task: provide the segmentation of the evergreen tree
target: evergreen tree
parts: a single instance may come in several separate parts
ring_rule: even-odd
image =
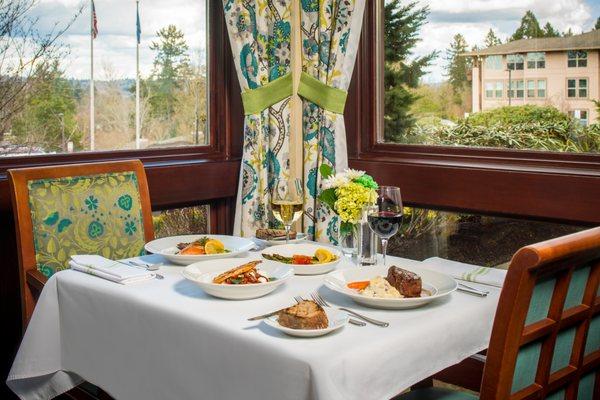
[[[384,101],[384,131],[386,141],[397,142],[406,142],[406,134],[410,128],[414,126],[415,120],[409,111],[411,106],[419,97],[410,90],[417,87],[421,77],[425,74],[425,70],[437,56],[438,52],[433,52],[424,56],[410,59],[410,55],[416,44],[420,40],[419,33],[420,28],[425,24],[429,11],[428,7],[418,8],[416,2],[404,3],[400,0],[393,0],[385,3],[384,16],[385,50],[384,83],[385,90]]]
[[[522,18],[520,25],[511,37],[511,41],[523,39],[536,38],[544,37],[544,32],[540,26],[539,22],[536,17],[532,11],[528,10]]]
[[[594,29],[595,30],[599,30],[600,28],[600,17],[598,17],[595,24]]]
[[[456,96],[456,101],[460,103],[460,96],[468,85],[468,75],[471,65],[471,58],[460,55],[468,51],[468,45],[465,38],[462,34],[456,34],[451,42],[450,47],[446,50],[446,54],[445,58],[447,62],[446,67],[446,74]]]
[[[570,27],[567,31],[563,32],[562,36],[565,37],[570,37],[574,35],[574,34],[571,28]]]
[[[545,37],[560,37],[560,32],[553,27],[550,23],[551,22],[547,22],[544,26],[543,30],[544,36]]]
[[[153,68],[150,82],[147,82],[147,88],[143,88],[148,91],[151,114],[156,117],[165,120],[169,119],[175,111],[177,104],[177,91],[183,87],[183,84],[190,73],[190,61],[188,52],[189,48],[185,40],[183,32],[174,25],[168,25],[167,27],[160,29],[157,33],[159,40],[151,43],[150,49],[156,52],[153,64]]]
[[[502,44],[502,42],[496,35],[494,31],[490,28],[488,32],[485,37],[484,42],[486,48]]]

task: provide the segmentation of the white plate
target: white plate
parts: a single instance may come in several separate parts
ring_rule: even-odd
[[[457,284],[451,276],[437,272],[419,268],[406,267],[402,265],[398,265],[398,267],[415,272],[422,277],[423,289],[428,290],[433,294],[429,296],[414,298],[376,298],[364,296],[346,286],[349,282],[369,280],[377,276],[387,276],[387,272],[388,268],[383,266],[368,267],[357,269],[347,269],[331,272],[325,279],[325,285],[335,291],[351,298],[358,303],[374,308],[389,309],[402,309],[418,307],[448,295],[457,289]]]
[[[336,260],[331,262],[320,264],[302,265],[286,264],[272,261],[282,265],[289,265],[293,267],[296,275],[314,275],[323,274],[332,271],[342,258],[342,254],[337,250],[332,247],[309,243],[300,243],[298,244],[292,244],[273,246],[262,251],[261,254],[277,254],[288,257],[295,255],[302,255],[313,256],[316,250],[320,248],[325,248],[337,256]]]
[[[289,243],[286,243],[286,239],[270,240],[261,239],[254,237],[253,239],[255,242],[262,246],[272,246],[286,244],[296,244],[306,241],[307,237],[308,236],[304,233],[297,233],[296,238],[297,239],[291,239],[290,238]]]
[[[264,283],[238,285],[216,284],[212,281],[216,276],[228,270],[257,259],[255,258],[233,258],[231,259],[211,260],[192,264],[184,268],[182,273],[185,278],[194,282],[203,290],[208,294],[216,297],[233,300],[241,300],[261,297],[271,292],[284,283],[294,275],[293,270],[290,266],[266,261],[258,264],[257,269],[265,276],[271,278],[276,278],[276,280]]]
[[[208,235],[199,234],[195,235],[186,235],[167,237],[153,240],[145,245],[145,250],[151,253],[161,255],[171,262],[181,265],[188,265],[200,261],[214,259],[219,259],[239,256],[245,252],[254,248],[255,244],[252,240],[239,237],[223,235]],[[204,255],[181,255],[177,254],[178,250],[177,243],[187,243],[192,242],[204,236],[221,241],[229,252],[227,253]]]
[[[329,322],[329,327],[322,329],[293,329],[280,325],[277,320],[277,316],[273,316],[263,320],[266,324],[291,336],[302,337],[312,337],[323,336],[341,328],[347,324],[349,319],[348,315],[342,311],[327,308],[325,309]]]

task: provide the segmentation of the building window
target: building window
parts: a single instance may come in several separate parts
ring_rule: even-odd
[[[488,69],[497,70],[501,70],[502,68],[502,56],[500,55],[495,55],[491,56],[487,56],[485,59],[485,68]]]
[[[497,82],[486,82],[485,85],[485,97],[489,99],[496,98],[502,98],[503,92],[503,83],[501,82],[495,81]]]
[[[569,111],[569,116],[574,119],[575,119],[583,126],[587,126],[589,122],[588,115],[588,111],[586,110],[571,110],[573,111]]]
[[[527,80],[527,98],[544,98],[546,93],[546,80],[537,80],[533,79],[531,80]]]
[[[531,53],[527,53],[527,68],[530,69],[541,69],[545,68],[545,53],[543,52],[529,52]]]
[[[521,54],[511,54],[507,56],[507,68],[510,70],[523,70],[524,68],[524,56]]]
[[[580,78],[576,79],[567,79],[567,96],[570,98],[587,98],[588,94],[588,82],[587,78]]]
[[[538,80],[537,83],[537,97],[540,98],[545,98],[546,96],[546,80]]]
[[[577,67],[587,67],[587,51],[571,50],[572,51],[568,51],[568,67],[572,68]]]
[[[485,85],[485,97],[488,98],[493,98],[494,94],[494,83],[490,82],[487,82]]]
[[[509,84],[508,97],[513,98],[523,98],[524,96],[524,81],[522,80],[512,80]]]
[[[495,97],[498,98],[502,98],[503,94],[503,88],[504,86],[502,82],[496,82],[495,87]]]
[[[528,98],[532,98],[536,97],[536,89],[535,91],[536,84],[535,80],[528,80],[527,83],[527,96]]]

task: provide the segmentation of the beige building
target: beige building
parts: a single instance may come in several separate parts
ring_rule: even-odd
[[[503,106],[528,104],[545,105],[552,105],[578,119],[584,124],[600,122],[594,101],[600,99],[600,30],[569,37],[528,39],[523,39],[464,54],[473,57],[472,82],[472,111],[476,112]]]

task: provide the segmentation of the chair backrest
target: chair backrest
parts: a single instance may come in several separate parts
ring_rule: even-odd
[[[485,366],[481,390],[481,400],[515,399],[600,399],[600,228],[595,228],[522,248],[514,256],[510,265],[497,309]]]
[[[68,267],[69,257],[74,254],[100,254],[108,258],[124,258],[142,254],[145,242],[154,238],[149,194],[144,168],[139,160],[16,169],[8,170],[16,229],[19,256],[23,319],[25,325],[34,309],[35,298],[27,282],[32,272],[38,270],[47,278],[55,272]]]

